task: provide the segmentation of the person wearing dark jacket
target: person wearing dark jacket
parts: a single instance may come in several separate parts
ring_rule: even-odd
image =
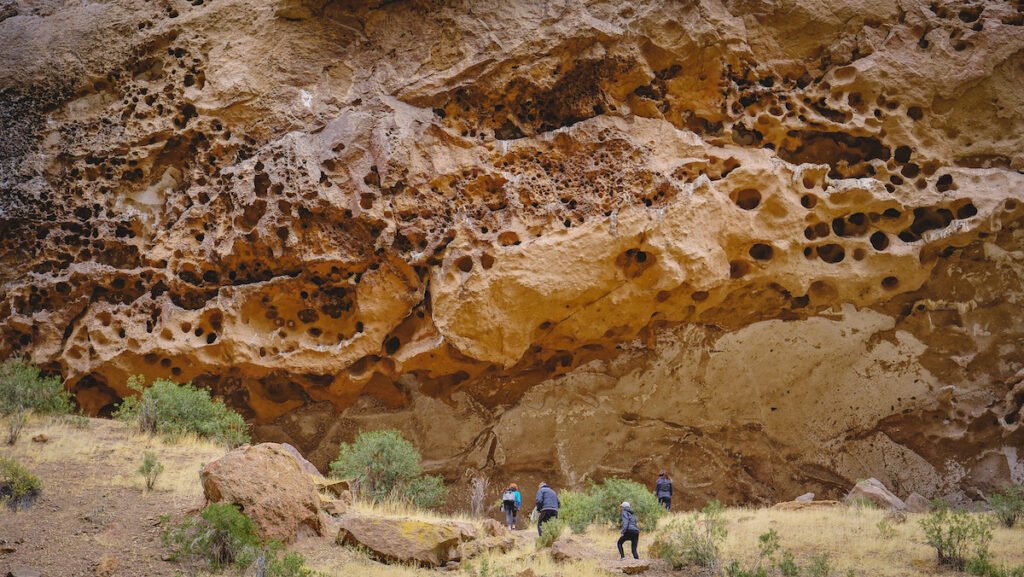
[[[560,502],[558,497],[554,490],[550,488],[547,484],[542,482],[536,496],[536,508],[539,516],[537,526],[539,535],[542,535],[542,525],[552,518],[557,518],[560,506]]]
[[[664,471],[662,471],[657,479],[655,489],[655,493],[659,503],[661,505],[667,510],[671,510],[671,505],[673,490],[672,482]]]
[[[623,548],[623,544],[628,540],[631,545],[631,551],[634,559],[639,559],[637,551],[639,536],[639,529],[636,516],[632,510],[629,502],[623,502],[620,507],[621,525],[621,535],[617,543],[618,551],[620,555],[620,560],[625,560],[625,556]]]

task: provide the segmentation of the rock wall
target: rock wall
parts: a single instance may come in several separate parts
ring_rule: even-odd
[[[715,496],[733,502],[770,501],[812,491],[836,496],[858,478],[876,476],[900,492],[971,499],[1011,479],[1024,482],[1022,299],[1024,295],[1024,6],[1019,2],[746,1],[542,2],[164,0],[82,4],[49,0],[5,0],[0,11],[0,357],[21,354],[63,375],[84,410],[105,415],[126,393],[129,374],[190,381],[210,388],[250,418],[258,439],[293,442],[322,467],[359,429],[398,427],[420,444],[432,468],[456,484],[482,468],[495,479],[576,484],[613,475],[644,479],[668,468],[688,505]]]

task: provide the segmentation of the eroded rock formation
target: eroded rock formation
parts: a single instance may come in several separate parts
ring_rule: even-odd
[[[1021,225],[1024,220],[1024,7],[1018,2],[635,2],[387,2],[207,0],[87,4],[18,0],[0,9],[0,263],[0,356],[23,354],[63,375],[86,411],[105,414],[127,393],[126,378],[139,373],[205,385],[247,414],[258,438],[292,442],[321,467],[361,428],[401,428],[451,482],[482,468],[494,476],[572,484],[613,475],[643,478],[667,467],[686,502],[787,499],[809,490],[834,498],[859,478],[876,477],[901,494],[972,496],[1024,474],[1020,420],[1024,402]]]

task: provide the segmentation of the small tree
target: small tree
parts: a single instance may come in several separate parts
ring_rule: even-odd
[[[403,438],[395,429],[360,433],[352,444],[341,443],[338,456],[330,465],[331,475],[340,478],[352,479],[355,483],[357,493],[376,503],[391,500],[406,501],[420,507],[434,507],[443,500],[445,491],[441,477],[424,475],[420,463],[420,454],[413,445]]]
[[[1012,528],[1020,518],[1024,517],[1024,486],[1018,485],[1010,485],[999,492],[992,495],[988,500],[989,504],[999,520],[1008,528]]]
[[[936,549],[939,565],[948,566],[960,571],[964,569],[968,557],[986,551],[992,538],[991,523],[984,518],[972,515],[964,511],[939,510],[932,513],[919,522],[924,531],[927,543]]]
[[[153,489],[158,478],[164,470],[164,465],[160,463],[155,453],[147,451],[144,455],[142,463],[137,472],[143,476],[147,490]]]
[[[244,420],[241,415],[225,406],[220,400],[213,400],[208,390],[193,386],[189,383],[180,385],[165,379],[157,379],[150,387],[145,387],[143,377],[136,376],[129,379],[128,386],[139,394],[123,401],[114,416],[120,420],[137,424],[140,431],[172,438],[185,434],[193,434],[200,437],[213,439],[232,447],[249,442],[250,438]]]
[[[60,376],[43,377],[37,367],[20,358],[12,358],[0,364],[0,415],[4,416],[8,423],[8,431],[7,444],[11,445],[15,444],[27,420],[28,414],[32,412],[47,414],[65,414],[71,411],[70,395],[65,391]]]

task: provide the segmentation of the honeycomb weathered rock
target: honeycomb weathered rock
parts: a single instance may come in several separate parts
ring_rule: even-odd
[[[0,16],[0,356],[23,354],[63,375],[86,411],[106,414],[126,393],[129,374],[200,383],[244,411],[261,439],[294,442],[321,467],[360,428],[394,426],[415,439],[433,467],[455,482],[467,468],[493,468],[502,476],[569,483],[615,475],[641,477],[669,468],[686,504],[714,495],[729,500],[765,500],[808,490],[836,497],[857,478],[876,477],[899,493],[961,496],[1024,475],[1021,461],[1022,281],[1024,202],[1024,6],[1000,2],[699,2],[684,6],[665,2],[347,2],[326,0],[126,2],[82,5],[18,0]]]

